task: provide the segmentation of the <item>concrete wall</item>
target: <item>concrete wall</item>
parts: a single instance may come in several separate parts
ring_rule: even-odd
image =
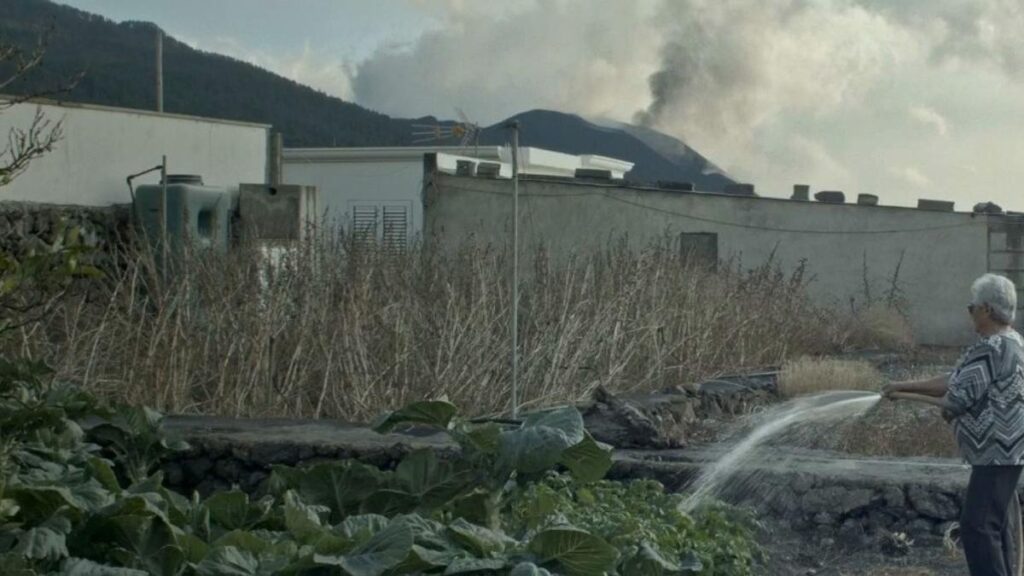
[[[0,200],[9,200],[71,205],[101,206],[129,202],[130,197],[125,178],[129,175],[160,164],[162,155],[167,155],[169,173],[201,174],[208,185],[235,187],[242,182],[265,182],[267,170],[268,126],[257,125],[87,105],[60,105],[47,103],[38,105],[49,120],[62,123],[64,138],[51,153],[34,161],[26,172],[9,185],[0,188]],[[38,104],[22,103],[0,113],[0,132],[5,138],[13,128],[29,128]],[[160,175],[152,174],[137,180],[136,184],[157,183]]]
[[[432,163],[438,171],[455,174],[459,160],[499,164],[499,172],[502,177],[511,177],[511,149],[494,146],[472,147],[429,147],[338,148],[304,148],[284,149],[282,156],[282,178],[285,183],[316,186],[320,194],[320,208],[331,226],[348,229],[353,225],[353,206],[402,206],[408,209],[408,237],[413,238],[422,235],[424,223],[423,202],[424,163]],[[520,149],[519,163],[521,174],[553,176],[572,176],[578,168],[607,169],[619,178],[632,168],[632,163],[605,157],[590,155],[578,156],[535,148],[525,147]],[[378,230],[383,229],[382,222],[378,222]]]
[[[910,304],[909,312],[919,343],[960,346],[972,337],[965,310],[971,281],[988,270],[989,216],[888,207],[873,207],[629,188],[615,185],[524,178],[520,186],[520,226],[524,247],[541,240],[558,256],[603,245],[626,234],[635,246],[667,233],[717,233],[719,258],[742,258],[743,265],[759,265],[773,253],[785,268],[792,268],[805,258],[814,280],[811,286],[812,294],[825,305],[847,306],[862,299],[865,260],[870,284],[877,295],[884,291],[898,263],[900,283]],[[425,196],[425,236],[443,245],[462,242],[471,233],[481,241],[506,244],[511,235],[511,182],[433,174]]]
[[[990,218],[988,266],[990,271],[1007,276],[1016,284],[1018,292],[1018,308],[1024,311],[1024,215],[1019,215],[1015,217],[999,216]],[[1019,318],[1018,326],[1024,324],[1024,314],[1020,314],[1023,318]]]

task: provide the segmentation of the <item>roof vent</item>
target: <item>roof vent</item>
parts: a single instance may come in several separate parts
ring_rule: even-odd
[[[857,198],[857,204],[865,206],[877,206],[879,200],[878,195],[861,193]]]
[[[694,191],[695,187],[693,183],[689,182],[665,181],[657,181],[657,187],[659,188],[668,190],[685,191]]]
[[[824,203],[841,204],[845,203],[845,194],[841,191],[822,191],[815,194],[814,196],[817,201]]]
[[[953,212],[954,208],[954,201],[944,201],[923,199],[919,199],[917,209]]]
[[[179,184],[192,185],[203,185],[203,180],[201,175],[181,174],[170,174],[166,176],[166,183],[169,185]]]
[[[746,183],[738,183],[734,184],[725,185],[724,193],[734,195],[751,196],[755,196],[755,188],[754,184]]]
[[[1003,209],[998,205],[994,203],[990,202],[977,203],[973,208],[973,213],[1001,214],[1003,213]]]
[[[604,169],[582,168],[576,168],[574,174],[575,178],[582,179],[612,180],[612,171]]]
[[[809,194],[810,186],[803,184],[798,184],[793,186],[793,193],[791,197],[792,200],[805,201],[809,201]]]
[[[488,178],[498,178],[500,174],[501,164],[493,162],[480,162],[477,166],[477,176]]]
[[[463,176],[475,176],[477,171],[477,166],[475,162],[467,160],[457,160],[456,165],[456,175]]]

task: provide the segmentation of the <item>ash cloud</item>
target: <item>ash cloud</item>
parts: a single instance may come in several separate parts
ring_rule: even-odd
[[[782,194],[796,182],[875,192],[946,183],[954,190],[979,189],[980,178],[996,182],[1009,176],[988,149],[1019,150],[1009,138],[993,133],[997,111],[1023,118],[1019,106],[1024,90],[1024,6],[1016,0],[647,0],[635,4],[613,0],[532,0],[491,11],[491,5],[453,0],[445,4],[423,3],[438,28],[407,44],[384,47],[357,67],[351,83],[357,102],[396,116],[451,115],[457,106],[485,124],[531,108],[545,108],[638,123],[680,138],[734,176],[758,183],[759,190]],[[957,138],[942,138],[955,125]],[[972,173],[955,167],[980,166]]]

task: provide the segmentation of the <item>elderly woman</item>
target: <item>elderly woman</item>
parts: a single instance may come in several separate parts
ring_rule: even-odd
[[[987,273],[975,281],[971,289],[972,301],[967,308],[980,339],[966,350],[952,374],[928,380],[893,383],[884,386],[883,395],[889,398],[921,401],[940,406],[946,419],[952,421],[957,442],[962,455],[972,469],[961,516],[961,536],[971,576],[1010,576],[1016,562],[1013,558],[1014,541],[1019,537],[1011,533],[1009,510],[1024,463],[1024,343],[1020,334],[1012,328],[1017,304],[1016,288],[1010,280],[1002,276]]]

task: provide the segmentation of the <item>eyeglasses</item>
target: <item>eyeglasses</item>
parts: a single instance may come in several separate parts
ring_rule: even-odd
[[[984,305],[978,304],[969,304],[967,307],[968,312],[974,314],[972,313],[976,310],[981,309],[985,306]]]

